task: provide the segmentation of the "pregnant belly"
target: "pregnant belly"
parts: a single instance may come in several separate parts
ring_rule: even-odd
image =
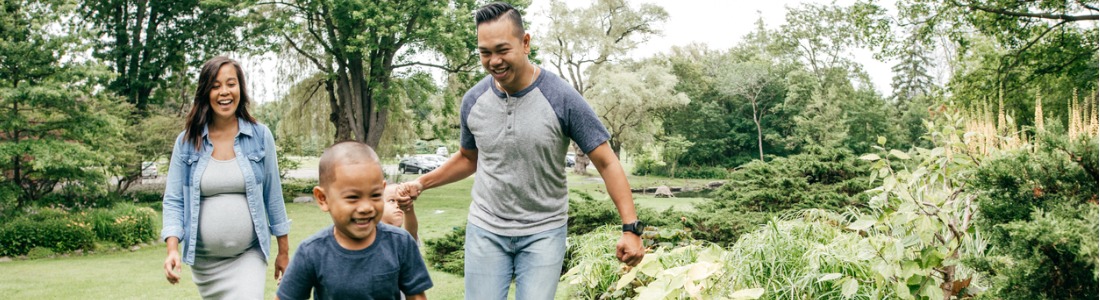
[[[200,208],[199,230],[197,254],[212,257],[233,257],[245,252],[256,243],[256,237],[246,199],[243,194],[222,194],[203,198]]]

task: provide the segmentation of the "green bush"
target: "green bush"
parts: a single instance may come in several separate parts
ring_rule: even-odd
[[[442,238],[424,240],[425,250],[425,258],[430,265],[434,268],[441,271],[458,275],[464,275],[464,254],[465,232],[466,224],[456,227]]]
[[[78,214],[69,214],[57,209],[42,209],[17,218],[0,226],[0,256],[13,256],[26,254],[35,247],[46,247],[58,252],[66,252],[79,249],[93,250],[96,235],[91,224]]]
[[[0,220],[10,220],[17,214],[18,198],[22,191],[13,183],[2,181],[0,181]]]
[[[705,166],[695,166],[685,165],[677,166],[675,170],[675,174],[672,174],[672,170],[670,165],[663,162],[655,161],[649,158],[636,159],[634,167],[631,174],[641,176],[657,176],[681,178],[710,179],[725,179],[729,177],[730,173],[727,169],[721,167]]]
[[[1071,139],[1055,134],[1040,135],[1040,143],[1030,151],[1016,151],[1002,157],[985,161],[968,183],[978,196],[977,202],[981,217],[977,219],[977,226],[987,234],[991,249],[987,256],[971,258],[968,262],[991,277],[994,283],[989,295],[994,298],[1045,299],[1065,299],[1097,294],[1100,271],[1097,261],[1099,238],[1097,195],[1098,186],[1097,157],[1098,140],[1094,138]]]
[[[150,208],[137,206],[130,204],[118,204],[110,209],[96,209],[86,214],[93,225],[98,240],[114,242],[121,246],[128,246],[156,239],[158,234],[156,226],[158,214]]]
[[[313,188],[318,185],[318,180],[314,179],[288,179],[281,182],[283,191],[284,201],[289,202],[293,201],[294,198],[301,195],[312,195]]]
[[[162,202],[164,193],[162,188],[158,190],[134,190],[129,192],[125,194],[124,198],[131,199],[131,202],[142,203],[147,203]]]
[[[53,257],[56,253],[52,249],[44,247],[33,247],[27,254],[28,259],[39,259]]]

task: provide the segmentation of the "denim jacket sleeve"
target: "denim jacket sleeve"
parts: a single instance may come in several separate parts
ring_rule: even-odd
[[[265,177],[263,191],[265,204],[269,222],[270,230],[273,236],[284,236],[288,234],[290,229],[290,221],[287,216],[282,191],[276,151],[276,147],[273,135],[267,127],[262,125],[257,128],[263,132],[265,155],[264,154]]]
[[[169,170],[163,198],[162,209],[162,227],[160,239],[163,241],[172,236],[177,237],[183,243],[184,230],[183,226],[184,222],[184,192],[185,186],[184,181],[186,177],[183,156],[186,151],[183,147],[184,133],[180,133],[175,142],[171,156]]]

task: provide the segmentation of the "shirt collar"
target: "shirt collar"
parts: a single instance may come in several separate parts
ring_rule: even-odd
[[[245,120],[244,118],[238,117],[238,135],[242,134],[250,137],[254,136],[254,124],[251,122]],[[205,140],[208,136],[209,128],[209,124],[203,128],[202,136]]]

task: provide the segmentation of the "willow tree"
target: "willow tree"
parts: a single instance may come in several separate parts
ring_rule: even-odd
[[[402,76],[398,70],[414,66],[435,68],[454,73],[472,72],[478,69],[478,59],[474,51],[476,47],[475,25],[471,12],[476,8],[474,0],[429,1],[425,0],[383,1],[286,0],[261,3],[273,5],[268,21],[281,27],[279,31],[291,50],[307,60],[310,68],[306,72],[318,71],[324,74],[323,88],[331,110],[329,117],[335,128],[334,140],[354,139],[377,147],[392,109],[397,109],[395,100],[395,78]],[[429,81],[416,81],[422,84],[434,84]]]
[[[542,52],[548,55],[547,62],[556,69],[559,76],[571,83],[583,97],[590,87],[587,76],[594,73],[601,65],[622,57],[652,37],[661,33],[659,25],[668,19],[668,12],[658,5],[643,3],[634,8],[627,0],[597,0],[591,6],[579,8],[569,8],[562,0],[552,0],[550,5],[548,30],[533,38],[534,43],[538,44]],[[574,142],[573,147],[577,157],[574,172],[585,173],[589,162],[586,156]]]

